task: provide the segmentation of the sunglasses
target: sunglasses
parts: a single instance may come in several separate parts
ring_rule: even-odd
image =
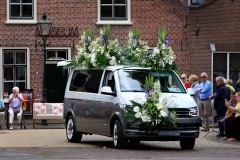
[[[204,76],[202,77],[200,78],[207,78]]]
[[[182,79],[186,79],[184,78],[179,78]]]

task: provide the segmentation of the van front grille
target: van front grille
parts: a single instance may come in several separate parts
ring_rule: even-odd
[[[189,112],[189,110],[185,108],[178,108],[177,111],[177,116],[180,117],[190,117]]]

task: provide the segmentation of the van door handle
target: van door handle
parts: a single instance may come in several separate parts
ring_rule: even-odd
[[[102,97],[97,98],[100,100],[102,100]]]

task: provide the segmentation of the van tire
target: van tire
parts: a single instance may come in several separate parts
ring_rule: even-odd
[[[74,120],[72,116],[70,116],[67,121],[66,128],[66,135],[69,142],[73,142],[76,143],[81,141],[82,137],[82,133],[77,131],[76,131],[74,123]]]
[[[114,148],[119,149],[123,149],[125,148],[127,143],[127,139],[123,136],[123,130],[120,122],[117,118],[117,120],[115,120],[113,127],[112,133],[113,137],[113,142]]]
[[[195,139],[184,139],[180,140],[180,145],[182,149],[189,150],[193,149],[195,145]]]

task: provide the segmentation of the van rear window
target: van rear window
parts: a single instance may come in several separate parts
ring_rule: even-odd
[[[73,74],[69,89],[69,91],[81,92],[85,92],[98,93],[100,82],[103,71],[104,70],[75,70]]]

